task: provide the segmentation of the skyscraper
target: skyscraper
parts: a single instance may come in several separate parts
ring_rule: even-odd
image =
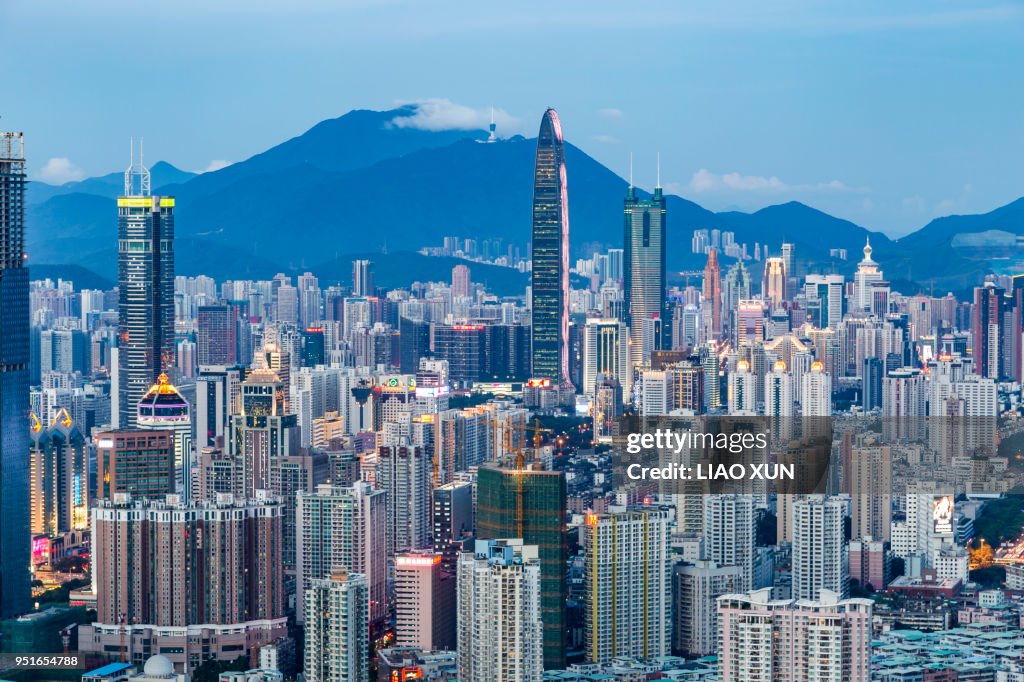
[[[699,560],[694,564],[676,565],[673,572],[674,632],[673,636],[674,646],[688,657],[714,655],[717,645],[717,624],[716,599],[721,595],[738,592],[742,569],[737,566],[718,567],[713,561]]]
[[[786,287],[788,275],[784,258],[779,257],[770,257],[765,260],[762,288],[762,299],[774,308],[782,305],[782,301],[786,301],[787,291]]]
[[[584,582],[585,644],[588,661],[602,663],[621,656],[652,658],[667,655],[670,649],[671,609],[670,602],[669,513],[656,508],[640,507],[628,510],[621,508],[611,510],[606,514],[587,514],[585,536]]]
[[[864,258],[859,262],[857,271],[854,276],[854,305],[857,312],[871,312],[873,308],[874,289],[872,285],[883,281],[883,274],[880,270],[877,263],[871,259],[872,248],[868,237],[863,250]]]
[[[635,365],[641,344],[642,320],[659,317],[662,321],[661,336],[658,348],[669,348],[671,339],[670,312],[665,293],[666,267],[666,204],[660,185],[655,188],[653,196],[647,200],[639,198],[631,182],[624,203],[624,274],[623,289],[627,324],[630,330],[631,364]]]
[[[616,379],[625,392],[629,391],[631,375],[628,364],[628,344],[625,325],[621,321],[614,319],[591,318],[587,320],[583,335],[583,385],[579,388],[583,394],[594,396],[599,378],[602,375]]]
[[[118,198],[118,281],[119,303],[118,358],[118,428],[134,428],[137,423],[136,407],[164,370],[174,365],[176,350],[174,335],[174,197],[150,196],[150,172],[143,164],[140,144],[139,159],[132,152],[131,164],[124,174],[124,195]]]
[[[352,282],[352,292],[354,297],[362,297],[373,296],[375,292],[373,281],[373,262],[368,260],[354,260],[352,263],[353,267]]]
[[[518,470],[486,464],[479,467],[477,491],[477,537],[483,539],[519,538],[529,545],[538,546],[541,566],[541,614],[544,624],[544,668],[565,668],[565,573],[567,549],[566,512],[566,482],[562,472],[533,469]]]
[[[29,576],[29,462],[25,451],[28,440],[29,410],[29,274],[25,264],[24,244],[26,180],[23,133],[0,133],[0,329],[0,481],[0,509],[4,510],[0,524],[0,618],[9,618],[28,610],[30,597]]]
[[[543,116],[537,140],[534,187],[532,227],[532,283],[531,287],[532,343],[532,375],[539,378],[547,378],[562,385],[572,384],[569,378],[569,244],[568,202],[562,131],[557,113],[549,107]]]
[[[461,553],[458,564],[458,628],[459,682],[540,682],[542,675],[543,628],[541,622],[541,569],[536,545],[523,545],[522,539],[503,540],[477,540],[474,552]]]
[[[710,324],[710,337],[716,340],[720,339],[722,331],[722,303],[721,280],[721,269],[718,261],[717,250],[713,248],[708,251],[708,257],[704,272],[703,289],[703,297],[704,315]]]

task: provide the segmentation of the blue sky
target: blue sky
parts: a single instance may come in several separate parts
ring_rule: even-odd
[[[55,182],[124,168],[129,135],[144,135],[148,160],[164,159],[191,171],[237,161],[353,108],[388,108],[402,102],[429,101],[425,126],[484,124],[492,104],[499,109],[500,133],[533,135],[544,107],[557,107],[568,139],[625,177],[632,151],[637,185],[653,185],[656,153],[661,153],[663,185],[709,208],[751,210],[793,198],[893,236],[913,231],[938,214],[987,212],[1024,194],[1024,3],[934,0],[819,2],[588,1],[484,3],[472,2],[180,0],[176,2],[0,0],[0,38],[7,61],[0,104],[0,128],[26,131],[32,177]]]

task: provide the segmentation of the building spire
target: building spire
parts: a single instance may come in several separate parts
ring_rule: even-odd
[[[130,164],[124,175],[124,196],[128,197],[137,196],[150,196],[150,171],[145,167],[143,157],[143,138],[140,138],[139,151],[136,159],[134,138],[130,138]]]
[[[629,171],[629,188],[632,190],[634,186],[633,177],[633,154],[634,153],[630,152]]]
[[[660,155],[660,151],[657,154],[657,158],[656,165],[657,163],[656,184],[656,189],[661,189]]]

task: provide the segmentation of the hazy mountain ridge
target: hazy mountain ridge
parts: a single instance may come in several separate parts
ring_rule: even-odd
[[[501,238],[524,249],[530,237],[534,142],[518,136],[492,144],[481,144],[487,133],[479,130],[432,132],[394,125],[393,121],[415,111],[407,107],[383,112],[359,110],[317,124],[304,133],[222,170],[195,175],[163,162],[153,165],[153,193],[176,195],[177,270],[183,274],[205,273],[220,278],[244,276],[239,260],[251,260],[244,269],[253,273],[325,268],[325,259],[345,261],[350,254],[416,250],[423,246],[440,244],[445,236]],[[983,274],[986,266],[957,252],[950,243],[956,234],[994,229],[1024,233],[1024,198],[984,215],[942,217],[898,241],[795,201],[750,212],[712,212],[685,198],[669,195],[668,204],[668,265],[671,272],[701,268],[704,255],[689,253],[694,228],[730,230],[752,251],[756,241],[776,254],[783,239],[796,244],[798,259],[846,273],[853,269],[868,235],[887,277],[936,281],[964,287]],[[30,194],[28,245],[31,262],[81,264],[108,278],[115,275],[116,210],[111,199],[121,192],[120,172],[57,187],[32,183]],[[570,143],[566,150],[573,257],[581,256],[585,245],[622,246],[622,202],[628,183]],[[420,272],[441,280],[451,266],[438,261]],[[828,257],[831,248],[846,248],[849,259],[841,262]],[[193,240],[223,257],[194,252],[188,245]],[[391,267],[395,259],[381,258],[381,268]]]

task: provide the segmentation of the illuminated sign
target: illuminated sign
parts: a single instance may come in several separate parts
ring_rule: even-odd
[[[951,495],[942,495],[938,496],[934,496],[932,501],[933,511],[933,530],[935,534],[951,534],[953,531],[954,497]]]
[[[118,207],[133,208],[153,208],[156,197],[119,197],[117,200]],[[175,206],[175,199],[172,197],[161,197],[159,200],[159,206],[163,208],[171,208]]]
[[[551,386],[551,379],[547,378],[540,379],[538,378],[528,380],[528,386],[534,388],[547,388]]]
[[[415,390],[417,398],[434,398],[450,394],[450,388],[447,386],[438,386],[434,387],[424,386],[417,387]]]

